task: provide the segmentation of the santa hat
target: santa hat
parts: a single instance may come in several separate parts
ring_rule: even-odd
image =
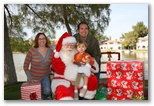
[[[59,53],[62,47],[62,45],[66,44],[67,43],[76,43],[76,39],[75,38],[71,36],[72,35],[67,32],[65,32],[59,39],[56,45],[56,48],[54,56],[55,58],[59,58]]]

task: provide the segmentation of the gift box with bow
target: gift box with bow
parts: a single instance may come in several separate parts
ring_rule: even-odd
[[[41,100],[42,99],[41,96],[41,85],[38,81],[38,83],[30,83],[26,82],[22,84],[20,88],[21,90],[21,99],[24,100]]]

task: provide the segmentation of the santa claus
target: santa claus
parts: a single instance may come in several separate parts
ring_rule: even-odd
[[[86,67],[87,66],[79,67],[77,65],[73,64],[74,58],[74,56],[76,53],[77,52],[75,48],[76,41],[77,40],[68,33],[66,31],[60,38],[58,42],[57,41],[56,49],[52,57],[52,67],[51,67],[54,73],[54,77],[52,81],[52,86],[51,84],[52,91],[56,98],[54,99],[59,100],[74,100],[74,87],[72,83],[74,81],[76,81],[77,76],[78,72],[83,72],[84,74],[84,70],[87,70]],[[87,91],[84,97],[86,99],[93,99],[95,96],[97,87],[98,87],[97,79],[95,75],[91,73],[91,74],[88,81]],[[95,60],[95,63],[93,67],[92,72],[98,72],[98,65]],[[79,86],[79,92],[83,85],[83,78],[81,78]]]

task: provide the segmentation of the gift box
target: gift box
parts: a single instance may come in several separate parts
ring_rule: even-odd
[[[38,83],[30,83],[26,82],[22,84],[20,88],[21,90],[21,99],[24,100],[41,100],[42,99],[41,94],[41,83],[37,82]]]
[[[108,61],[106,65],[107,69],[107,84],[108,96],[108,100],[135,100],[133,99],[137,96],[143,99],[144,95],[144,80],[143,76],[144,72],[143,61]]]
[[[96,93],[95,99],[98,100],[106,100],[108,95],[107,90],[108,89],[104,86],[102,86],[100,85],[97,90]]]

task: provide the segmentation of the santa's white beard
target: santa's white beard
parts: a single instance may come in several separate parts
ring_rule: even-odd
[[[63,46],[60,52],[60,57],[65,64],[65,65],[72,64],[73,64],[74,59],[74,55],[77,53],[75,49],[70,50],[70,51],[65,49]]]

